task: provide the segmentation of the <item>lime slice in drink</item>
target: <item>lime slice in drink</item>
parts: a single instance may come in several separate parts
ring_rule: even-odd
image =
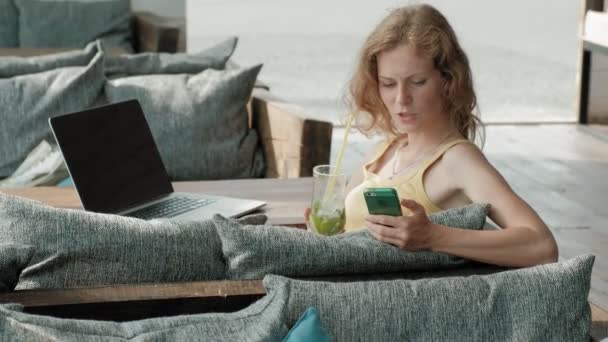
[[[337,209],[330,213],[323,213],[319,210],[320,206],[320,202],[315,202],[310,215],[311,221],[317,233],[324,235],[334,235],[340,233],[344,227],[345,219],[344,209]]]

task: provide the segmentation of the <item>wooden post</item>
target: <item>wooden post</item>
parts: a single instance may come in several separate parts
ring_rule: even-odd
[[[586,46],[584,41],[583,41],[585,25],[585,17],[588,10],[600,11],[604,11],[604,0],[580,0],[579,5],[578,31],[579,43],[577,82],[578,95],[577,98],[577,106],[578,122],[581,124],[589,124],[589,112],[590,88],[593,53]]]

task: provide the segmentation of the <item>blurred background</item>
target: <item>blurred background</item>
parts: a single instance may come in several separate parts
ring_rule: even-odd
[[[499,1],[465,0],[400,1],[390,0],[359,1],[337,0],[330,1],[316,0],[301,1],[257,0],[182,0],[170,4],[160,1],[139,1],[144,7],[169,15],[185,11],[187,30],[187,48],[189,52],[198,51],[228,36],[238,36],[240,41],[233,59],[241,64],[265,63],[260,78],[281,98],[301,106],[311,115],[341,125],[345,111],[342,100],[345,85],[353,69],[353,64],[363,40],[376,24],[390,9],[401,5],[424,2],[437,7],[450,21],[470,59],[482,118],[487,123],[510,122],[576,122],[575,105],[576,86],[578,1],[523,0]]]

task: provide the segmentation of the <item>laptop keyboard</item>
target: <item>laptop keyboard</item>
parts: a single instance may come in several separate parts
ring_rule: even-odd
[[[156,218],[166,218],[173,217],[182,213],[189,211],[214,203],[217,200],[211,199],[194,199],[186,197],[172,197],[168,199],[140,209],[130,213],[125,214],[126,216],[138,218],[146,220]]]

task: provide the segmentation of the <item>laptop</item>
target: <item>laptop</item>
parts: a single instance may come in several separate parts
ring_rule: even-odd
[[[220,214],[226,217],[237,217],[260,208],[266,204],[261,201],[190,193],[174,192],[170,178],[167,173],[141,107],[136,99],[51,118],[49,123],[73,181],[84,210],[102,213],[109,213],[146,219],[167,218],[178,220],[201,220],[210,218],[215,214]]]

